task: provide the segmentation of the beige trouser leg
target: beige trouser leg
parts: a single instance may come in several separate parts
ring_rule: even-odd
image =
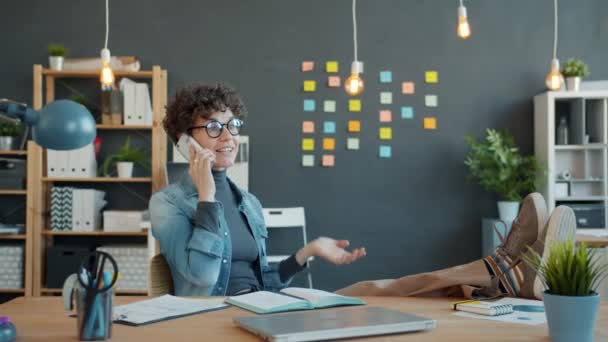
[[[336,293],[349,296],[414,296],[435,297],[442,296],[461,297],[472,298],[474,290],[491,287],[492,282],[491,277],[482,259],[476,261],[466,264],[431,272],[407,276],[397,279],[390,279],[359,282],[339,290]]]

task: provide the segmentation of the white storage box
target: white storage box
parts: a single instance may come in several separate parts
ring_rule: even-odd
[[[144,215],[144,211],[128,211],[108,210],[103,212],[104,223],[103,226],[104,231],[118,232],[141,231],[141,223],[143,220]]]

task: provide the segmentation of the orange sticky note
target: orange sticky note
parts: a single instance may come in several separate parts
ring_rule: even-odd
[[[425,72],[425,79],[426,83],[438,83],[438,72],[433,70],[429,70]]]
[[[327,167],[333,167],[335,164],[335,159],[334,155],[323,155],[322,158],[322,166]]]
[[[307,151],[313,151],[314,149],[314,139],[310,138],[306,138],[302,139],[302,150]]]
[[[328,76],[328,86],[331,87],[340,87],[341,81],[340,77],[338,76]]]
[[[303,72],[305,72],[312,71],[314,68],[314,62],[312,61],[303,61],[302,64],[301,68]]]
[[[392,128],[390,127],[381,127],[379,130],[379,136],[381,140],[388,140],[392,139]]]
[[[335,139],[333,138],[324,138],[323,141],[323,149],[326,150],[334,150],[335,148]]]
[[[349,102],[349,111],[354,112],[360,112],[361,110],[361,100],[359,99],[350,99]]]
[[[348,123],[348,132],[360,132],[361,128],[361,124],[360,121],[356,120],[349,120]]]
[[[437,122],[435,117],[425,117],[424,120],[424,129],[430,130],[434,130],[437,129]]]
[[[316,89],[316,81],[312,80],[305,80],[303,86],[305,92],[314,92]]]
[[[379,113],[379,121],[382,122],[391,122],[392,120],[392,112],[389,110],[381,110]]]
[[[339,72],[338,71],[338,62],[336,61],[330,61],[326,62],[326,72],[331,73]]]
[[[414,94],[415,92],[415,86],[414,82],[403,82],[402,85],[402,93],[405,94]]]
[[[313,121],[303,121],[302,126],[302,132],[305,133],[314,133],[315,129],[315,125]]]

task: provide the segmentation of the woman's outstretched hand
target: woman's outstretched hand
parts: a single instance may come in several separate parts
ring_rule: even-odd
[[[304,265],[308,258],[312,256],[316,256],[337,265],[349,264],[366,255],[365,247],[355,249],[350,252],[344,249],[349,246],[349,240],[335,240],[331,238],[321,237],[315,240],[310,242],[296,253],[296,260],[300,265]]]

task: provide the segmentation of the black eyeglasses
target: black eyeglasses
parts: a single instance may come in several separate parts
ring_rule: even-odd
[[[231,118],[227,123],[223,124],[218,121],[210,121],[205,125],[199,126],[195,126],[188,128],[188,132],[191,134],[192,130],[200,128],[205,128],[207,135],[212,138],[218,138],[222,133],[224,126],[225,126],[229,133],[234,136],[239,135],[240,131],[244,125],[243,121],[237,118]]]

